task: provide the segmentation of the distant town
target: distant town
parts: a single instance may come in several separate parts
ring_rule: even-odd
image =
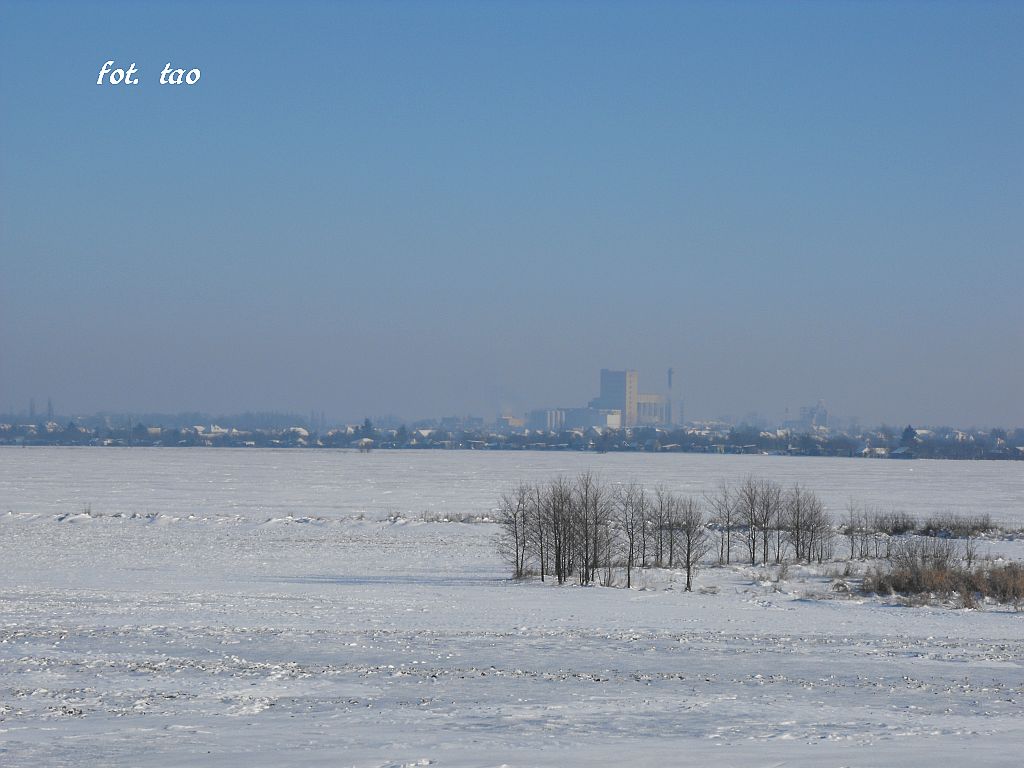
[[[537,409],[520,416],[501,414],[492,421],[473,416],[421,420],[406,424],[388,416],[355,424],[330,424],[323,413],[312,412],[308,417],[282,413],[251,413],[215,417],[199,413],[161,414],[99,414],[58,417],[50,400],[44,412],[37,412],[34,400],[25,413],[0,414],[0,446],[108,446],[276,448],[344,448],[365,451],[380,449],[553,450],[608,452],[635,451],[854,457],[880,459],[947,459],[1024,460],[1024,428],[957,428],[946,426],[894,426],[862,427],[854,421],[840,428],[829,423],[829,414],[823,402],[800,408],[796,416],[771,425],[754,413],[734,423],[726,420],[684,420],[683,400],[675,398],[672,368],[667,371],[664,392],[641,393],[638,371],[602,369],[599,380],[599,394],[585,406]]]

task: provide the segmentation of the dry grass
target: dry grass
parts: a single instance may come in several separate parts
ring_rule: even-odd
[[[863,585],[864,591],[908,597],[913,603],[931,594],[945,598],[957,596],[961,607],[976,607],[978,598],[990,598],[1000,603],[1024,606],[1024,564],[1014,563],[1000,565],[987,562],[975,567],[965,567],[962,563],[956,543],[948,539],[926,538],[912,540],[902,543],[893,554],[890,568],[886,571],[874,570],[865,575]]]

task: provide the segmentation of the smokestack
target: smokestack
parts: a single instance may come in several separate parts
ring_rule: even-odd
[[[673,369],[669,368],[667,371],[667,382],[668,390],[665,399],[664,415],[666,424],[671,425],[673,424],[672,403]]]

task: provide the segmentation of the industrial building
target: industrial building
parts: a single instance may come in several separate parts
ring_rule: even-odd
[[[667,378],[668,390],[665,394],[651,393],[640,393],[639,388],[639,373],[635,370],[618,370],[602,369],[600,373],[600,395],[589,403],[592,409],[613,410],[620,410],[622,414],[622,422],[625,427],[653,425],[666,425],[672,423],[671,403],[673,370],[669,368]]]
[[[667,390],[664,394],[639,392],[639,372],[631,369],[623,370],[601,369],[599,383],[599,395],[590,401],[587,408],[572,408],[540,409],[529,412],[526,417],[526,426],[530,429],[551,432],[556,432],[565,429],[575,429],[595,427],[611,429],[640,426],[660,426],[672,424],[672,388],[673,370],[669,368],[667,378]]]

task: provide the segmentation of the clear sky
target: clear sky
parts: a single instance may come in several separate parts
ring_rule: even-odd
[[[582,404],[595,394],[600,367],[638,367],[642,389],[660,391],[667,366],[675,367],[689,416],[780,414],[823,398],[833,411],[868,422],[1024,426],[1024,2],[404,3],[24,3],[0,0],[0,411],[53,397],[59,412],[317,410],[342,419],[393,413],[410,418]],[[100,66],[107,60],[140,68],[137,86],[96,86]],[[159,86],[159,72],[166,63],[203,72],[197,86]]]

